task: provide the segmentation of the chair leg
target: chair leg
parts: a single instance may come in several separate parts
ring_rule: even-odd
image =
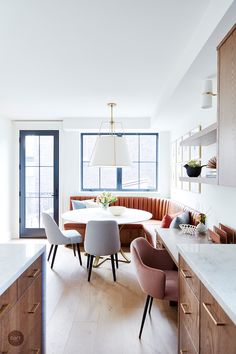
[[[113,278],[115,282],[116,280],[115,265],[114,256],[114,255],[111,255],[111,262],[112,266]]]
[[[76,256],[75,244],[72,244],[73,251],[74,255],[75,258]]]
[[[81,267],[82,266],[82,262],[80,250],[80,246],[78,242],[77,245],[77,250],[80,263]]]
[[[149,307],[149,315],[151,312],[151,310],[153,302],[153,297],[151,297]]]
[[[139,339],[141,339],[142,332],[144,324],[146,318],[146,314],[148,309],[149,302],[151,297],[149,294],[146,299],[146,301],[145,305],[142,319],[141,326],[139,334]]]
[[[90,262],[90,256],[91,255],[87,254],[87,270],[89,268]]]
[[[116,267],[118,270],[118,254],[116,253],[115,255]]]
[[[50,258],[54,245],[52,244],[50,248],[50,249],[47,260],[48,262],[50,259]]]
[[[90,260],[89,269],[88,278],[88,282],[90,282],[91,275],[93,263],[93,260],[94,256],[92,255],[90,255]]]
[[[51,269],[53,269],[53,267],[56,255],[57,251],[58,245],[55,245],[53,256],[51,265]]]

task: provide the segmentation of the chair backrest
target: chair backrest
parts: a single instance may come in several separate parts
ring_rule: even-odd
[[[139,284],[143,291],[145,293],[159,299],[163,299],[165,295],[165,284],[166,276],[164,271],[151,267],[153,254],[151,251],[152,247],[147,240],[141,237],[136,239],[132,241],[131,246],[131,251],[132,259],[134,263]]]
[[[116,221],[112,220],[108,220],[104,221],[89,221],[86,227],[84,247],[87,253],[96,256],[100,256],[111,255],[117,253],[120,249],[120,238],[118,225]]]
[[[46,213],[42,213],[42,218],[45,229],[46,235],[49,242],[49,243],[57,245],[66,243],[65,242],[65,238],[58,226],[54,220],[50,215]]]

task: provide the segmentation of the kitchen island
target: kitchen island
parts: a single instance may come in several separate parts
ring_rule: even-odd
[[[5,244],[0,244],[0,353],[45,353],[45,254],[46,246],[37,244],[20,244],[9,243]]]

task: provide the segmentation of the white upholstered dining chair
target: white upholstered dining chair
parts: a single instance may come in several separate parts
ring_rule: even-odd
[[[80,263],[80,265],[82,265],[82,261],[80,252],[80,248],[79,244],[83,241],[81,235],[75,230],[65,230],[61,231],[58,226],[54,220],[50,215],[46,213],[42,213],[43,224],[44,224],[46,236],[48,240],[51,245],[48,257],[48,262],[50,259],[50,257],[54,247],[54,250],[51,265],[51,270],[53,267],[57,251],[58,245],[66,245],[70,244],[73,246],[73,250],[75,250],[74,246],[76,245],[77,246],[77,250]]]
[[[115,262],[115,258],[117,269],[118,267],[118,263],[117,254],[121,247],[120,240],[119,230],[117,222],[113,220],[108,220],[104,221],[89,221],[86,227],[84,246],[85,250],[88,255],[88,260],[87,267],[89,268],[88,277],[88,281],[90,281],[94,256],[105,256],[109,255],[111,257],[111,261],[114,281],[116,281]]]

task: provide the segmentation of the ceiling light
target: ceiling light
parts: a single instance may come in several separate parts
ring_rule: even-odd
[[[114,103],[107,103],[110,108],[110,115],[109,128],[108,133],[101,133],[102,126],[108,123],[102,122],[99,130],[99,134],[97,138],[90,162],[90,166],[117,167],[123,167],[131,165],[126,139],[124,135],[122,135],[123,131],[123,127],[121,123],[122,129],[122,133],[116,133],[116,124],[113,118],[113,107],[117,105]]]

